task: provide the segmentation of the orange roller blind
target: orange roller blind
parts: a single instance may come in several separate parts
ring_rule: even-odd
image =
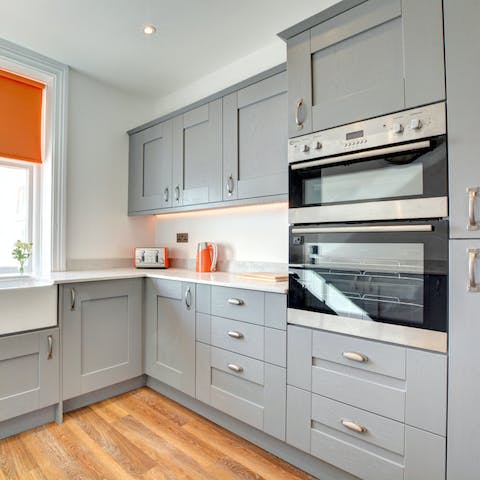
[[[42,163],[42,109],[44,84],[29,79],[0,69],[0,157],[39,163]]]

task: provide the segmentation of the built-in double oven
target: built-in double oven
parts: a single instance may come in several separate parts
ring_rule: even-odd
[[[289,141],[289,220],[290,224],[288,318],[290,323],[310,326],[424,348],[444,350],[446,346],[448,270],[448,203],[446,130],[444,102],[311,134]]]

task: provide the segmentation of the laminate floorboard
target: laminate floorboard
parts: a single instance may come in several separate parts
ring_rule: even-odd
[[[252,480],[314,480],[310,476],[271,454],[148,388],[145,387],[66,414],[62,425],[51,423],[0,441],[0,480]]]

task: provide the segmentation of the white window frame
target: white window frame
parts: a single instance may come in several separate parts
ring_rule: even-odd
[[[34,275],[54,271],[64,271],[66,267],[66,162],[67,142],[68,66],[55,61],[0,38],[0,69],[4,69],[20,75],[40,81],[46,85],[46,91],[44,97],[44,114],[42,154],[43,162],[41,166],[32,166],[33,185],[32,200],[38,214],[34,216],[33,233],[34,251],[32,257]]]

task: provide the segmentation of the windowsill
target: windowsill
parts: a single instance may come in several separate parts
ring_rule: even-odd
[[[51,281],[45,280],[35,277],[30,273],[22,275],[16,274],[0,274],[0,290],[8,290],[26,288],[32,288],[49,286],[54,283]]]

